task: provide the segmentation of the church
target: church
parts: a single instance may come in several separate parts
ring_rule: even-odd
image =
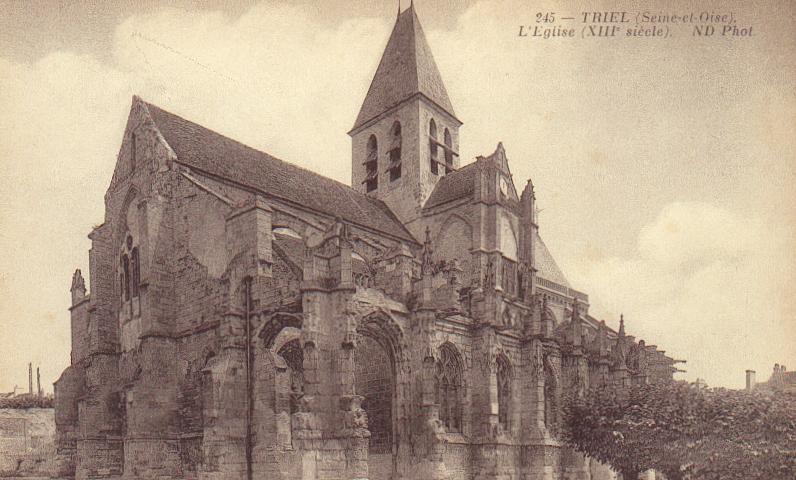
[[[610,468],[569,449],[559,441],[563,399],[594,387],[619,388],[636,383],[672,381],[675,361],[656,347],[625,333],[624,319],[618,332],[589,315],[589,297],[571,286],[540,237],[533,183],[515,185],[503,145],[469,163],[459,157],[460,125],[414,8],[400,12],[352,129],[351,186],[345,185],[253,149],[134,96],[112,179],[105,195],[105,221],[90,232],[90,286],[77,269],[71,283],[71,364],[55,383],[57,463],[63,478],[251,480],[540,480],[617,478]]]

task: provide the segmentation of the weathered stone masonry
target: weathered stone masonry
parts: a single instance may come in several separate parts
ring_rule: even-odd
[[[583,393],[588,387],[671,380],[672,361],[656,348],[609,329],[588,314],[588,296],[571,288],[539,236],[533,184],[529,181],[518,195],[503,146],[463,167],[458,156],[459,125],[413,8],[401,12],[351,134],[352,140],[352,188],[261,153],[134,97],[113,178],[105,196],[105,222],[90,233],[90,290],[78,269],[72,280],[72,361],[56,384],[57,451],[60,475],[77,478],[270,479],[496,479],[511,480],[611,478],[611,470],[564,448],[557,440],[564,392]]]

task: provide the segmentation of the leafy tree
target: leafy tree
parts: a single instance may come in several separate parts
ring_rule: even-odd
[[[691,479],[707,480],[796,479],[796,394],[783,392],[761,392],[751,393],[721,389],[706,389],[679,382],[675,383],[637,386],[618,390],[594,390],[582,398],[570,398],[565,409],[565,434],[567,441],[580,451],[619,470],[626,479],[635,479],[639,473],[649,469],[661,470],[670,480]]]

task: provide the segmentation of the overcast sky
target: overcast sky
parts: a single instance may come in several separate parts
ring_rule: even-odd
[[[532,177],[537,190],[542,236],[574,287],[590,294],[591,313],[614,327],[624,312],[629,333],[688,361],[686,379],[704,378],[712,386],[742,387],[745,369],[757,369],[759,379],[767,379],[775,362],[796,368],[795,233],[796,127],[794,3],[790,2],[674,4],[675,11],[733,11],[740,24],[753,24],[754,37],[695,39],[683,28],[670,39],[536,40],[516,37],[520,23],[533,24],[537,10],[575,16],[586,8],[579,2],[564,3],[490,0],[441,2],[418,0],[416,6],[458,117],[463,121],[460,144],[463,162],[493,151],[498,141],[504,142],[517,185]],[[346,183],[350,180],[350,130],[396,16],[397,1],[157,2],[27,2],[0,2],[0,392],[27,386],[27,362],[40,366],[46,391],[69,363],[69,284],[75,267],[88,272],[89,231],[103,220],[103,195],[110,181],[132,94],[255,147]],[[629,2],[590,2],[593,9],[637,9]]]

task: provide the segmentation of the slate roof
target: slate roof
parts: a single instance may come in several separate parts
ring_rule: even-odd
[[[370,120],[392,108],[403,101],[418,93],[423,95],[456,118],[453,108],[421,26],[412,4],[408,9],[399,14],[369,89],[352,130],[356,129]]]
[[[475,176],[479,170],[476,167],[477,163],[473,162],[457,170],[447,174],[438,180],[433,191],[424,205],[424,208],[429,208],[472,195],[475,187]]]
[[[267,196],[273,197],[332,216],[339,216],[350,223],[369,228],[413,243],[417,242],[396,217],[382,201],[365,195],[344,184],[275,158],[155,106],[145,102],[150,115],[158,129],[177,156],[177,162],[208,174],[217,176],[256,190]]]
[[[540,277],[566,287],[571,288],[570,284],[560,269],[537,231],[536,238],[534,244],[534,263]]]

